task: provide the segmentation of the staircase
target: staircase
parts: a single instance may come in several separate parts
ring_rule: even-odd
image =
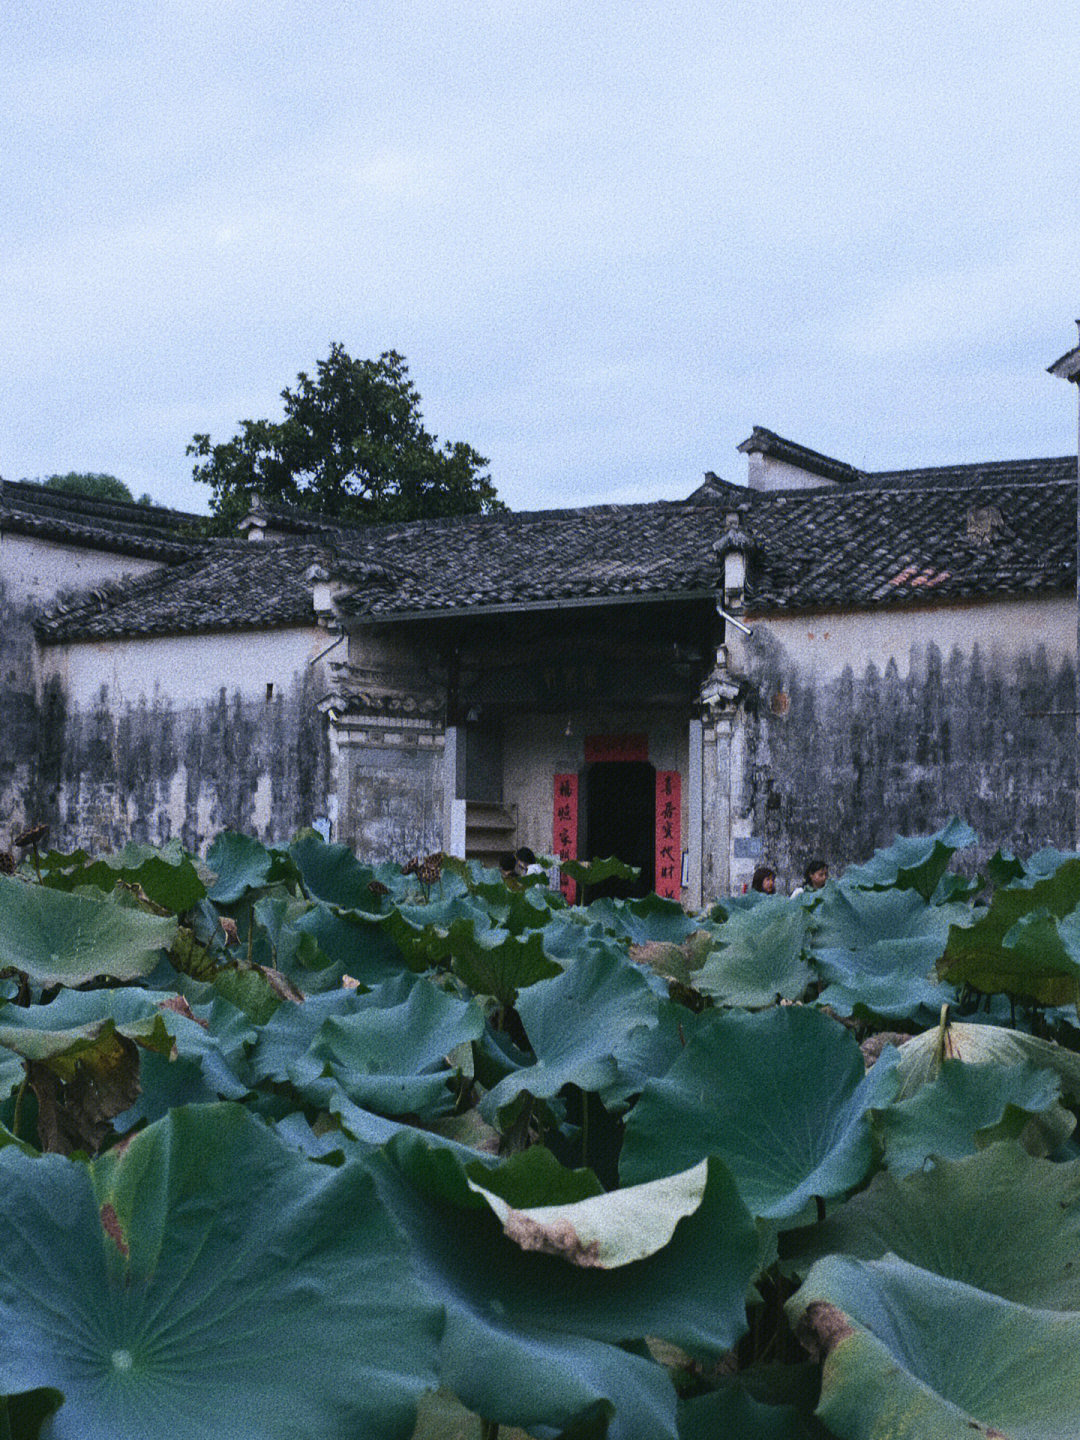
[[[493,802],[467,801],[465,849],[467,859],[475,859],[488,866],[497,868],[502,854],[516,848],[517,814],[516,806]]]

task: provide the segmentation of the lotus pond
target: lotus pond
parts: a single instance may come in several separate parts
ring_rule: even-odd
[[[973,877],[953,862],[976,838],[956,820],[934,836],[902,839],[812,895],[735,897],[696,915],[658,897],[570,906],[538,876],[509,889],[496,873],[452,859],[373,867],[309,832],[284,847],[225,832],[201,862],[173,847],[130,846],[118,855],[36,854],[0,882],[0,1440],[510,1440],[649,1440],[970,1439],[1051,1440],[1080,1433],[1080,863],[1080,855],[995,856]],[[572,867],[580,883],[598,884],[617,864]]]

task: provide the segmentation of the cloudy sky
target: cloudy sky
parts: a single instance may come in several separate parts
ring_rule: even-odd
[[[1044,367],[1075,343],[1080,303],[1080,18],[1066,0],[907,0],[891,5],[825,0],[295,0],[24,0],[0,16],[4,76],[0,147],[0,474],[13,479],[73,469],[107,471],[166,504],[205,509],[185,448],[195,431],[227,440],[242,418],[279,418],[279,392],[339,341],[356,357],[396,348],[407,356],[429,429],[488,455],[498,491],[514,509],[688,495],[706,469],[741,480],[746,462],[734,449],[756,423],[867,469],[1066,453],[1076,445],[1075,396]]]

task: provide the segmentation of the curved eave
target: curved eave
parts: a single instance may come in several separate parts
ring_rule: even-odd
[[[544,599],[487,603],[374,613],[342,609],[343,618],[364,625],[422,622],[444,619],[511,615],[515,614],[622,606],[630,604],[650,604],[716,599],[716,588],[696,588],[658,592],[622,592],[597,596],[569,596]]]

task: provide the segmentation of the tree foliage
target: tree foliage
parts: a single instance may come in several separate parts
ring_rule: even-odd
[[[195,456],[194,479],[212,487],[211,511],[223,524],[234,525],[246,512],[256,495],[270,506],[298,506],[329,518],[365,521],[400,521],[449,515],[485,513],[501,507],[489,475],[483,473],[488,461],[464,442],[442,443],[424,428],[419,395],[410,378],[405,358],[392,350],[373,360],[354,360],[339,343],[333,343],[327,358],[317,362],[314,377],[301,371],[294,386],[283,389],[284,420],[244,420],[231,440],[213,445],[208,434],[196,434],[186,453]]]
[[[91,498],[132,503],[135,498],[126,484],[110,474],[91,472],[69,472],[50,475],[41,482],[44,487]]]

